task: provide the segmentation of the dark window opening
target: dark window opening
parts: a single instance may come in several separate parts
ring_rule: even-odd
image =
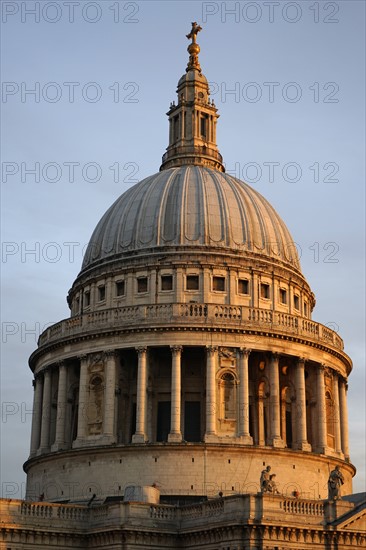
[[[132,437],[135,433],[136,429],[137,409],[137,407],[136,403],[133,403],[132,406],[131,416],[130,433],[131,436],[130,439],[132,442]]]
[[[207,116],[202,116],[200,120],[200,133],[202,137],[207,138]]]
[[[177,141],[179,138],[179,117],[177,116],[173,118],[174,130],[174,141]]]
[[[142,277],[137,279],[137,287],[138,293],[148,292],[148,281],[147,277]]]
[[[287,410],[286,410],[286,439],[287,447],[291,448],[292,446],[292,418],[291,411]]]
[[[184,440],[188,442],[201,442],[201,403],[198,401],[186,401],[184,407]]]
[[[260,297],[265,299],[269,299],[270,297],[270,285],[266,283],[261,283],[260,288]]]
[[[300,305],[299,297],[298,295],[294,295],[294,305],[295,309],[299,310],[299,303]]]
[[[117,282],[116,283],[116,294],[117,296],[121,296],[125,295],[125,281],[119,281]]]
[[[225,277],[214,276],[213,279],[213,290],[216,291],[225,291]]]
[[[283,304],[287,304],[287,291],[284,289],[280,289],[280,302]]]
[[[173,277],[170,275],[162,275],[161,278],[161,290],[164,291],[168,291],[173,289]]]
[[[199,276],[197,275],[187,275],[186,280],[186,289],[189,290],[198,290],[199,288]]]
[[[88,307],[90,304],[90,291],[86,291],[85,293],[84,291],[84,307]]]
[[[104,301],[106,296],[105,290],[105,286],[99,286],[98,289],[98,301]]]
[[[307,302],[304,302],[304,316],[307,316],[308,314],[308,309]]]
[[[171,401],[164,401],[162,402],[158,402],[157,426],[157,430],[156,441],[159,442],[165,442],[168,440],[168,436],[170,432],[171,420],[170,416],[171,414]]]
[[[239,294],[249,294],[249,281],[245,279],[239,279],[238,282],[238,290]]]

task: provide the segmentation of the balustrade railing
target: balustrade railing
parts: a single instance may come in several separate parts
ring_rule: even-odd
[[[287,499],[280,503],[280,507],[282,508],[284,512],[292,514],[310,515],[319,516],[324,516],[324,505],[322,502],[301,500]]]
[[[170,304],[141,305],[120,307],[85,313],[59,322],[45,330],[39,338],[39,345],[41,346],[58,339],[75,336],[98,329],[134,326],[148,326],[152,324],[165,324],[167,321],[184,325],[191,322],[198,323],[202,326],[226,325],[251,330],[267,330],[294,335],[315,340],[342,350],[343,342],[336,332],[325,326],[305,318],[298,316],[265,309],[230,305],[190,303],[174,303]]]
[[[181,526],[197,520],[201,524],[209,518],[214,522],[216,517],[220,522],[225,516],[231,517],[240,513],[241,517],[253,517],[257,508],[258,498],[262,501],[261,505],[265,514],[269,519],[273,513],[278,520],[278,512],[294,516],[298,516],[310,524],[324,521],[329,514],[329,507],[334,506],[333,502],[312,499],[292,498],[280,495],[269,498],[265,495],[251,494],[235,494],[228,498],[216,498],[203,502],[182,506],[159,504],[121,502],[107,505],[92,506],[24,501],[9,499],[2,499],[0,503],[0,524],[7,522],[28,524],[27,517],[32,525],[48,525],[56,520],[59,526],[63,525],[67,527],[82,529],[94,526],[101,520],[105,523],[107,516],[109,525],[120,524],[122,519],[126,521],[136,518],[157,521],[163,524],[168,522]]]

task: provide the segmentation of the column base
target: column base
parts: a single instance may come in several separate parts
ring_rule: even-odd
[[[72,442],[72,448],[80,448],[85,446],[87,442],[86,439],[77,439]]]
[[[168,442],[173,443],[178,443],[182,442],[182,434],[180,433],[169,433],[168,436]]]
[[[239,435],[238,437],[239,443],[247,445],[253,445],[253,440],[252,436],[248,435]]]
[[[212,434],[208,433],[207,435],[207,432],[204,436],[204,442],[211,443],[215,443],[219,441],[217,434]]]
[[[59,451],[66,450],[67,447],[65,443],[64,442],[62,443],[54,443],[51,447],[51,452],[55,452]]]
[[[146,443],[147,441],[147,436],[144,434],[134,434],[132,437],[132,443],[135,444],[139,444]]]
[[[276,437],[274,438],[273,438],[270,444],[272,446],[275,448],[285,448],[286,446],[284,441],[280,437]]]
[[[297,450],[305,451],[307,452],[311,452],[312,450],[312,445],[307,442],[302,442],[295,444],[293,448]]]
[[[317,453],[329,455],[329,453],[330,455],[332,450],[327,446],[318,446],[313,449],[313,451]]]
[[[37,451],[36,456],[43,455],[41,454],[46,454],[50,452],[50,447],[40,447]]]

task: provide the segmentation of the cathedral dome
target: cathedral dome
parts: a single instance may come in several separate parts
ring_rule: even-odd
[[[247,184],[226,173],[216,142],[217,109],[210,98],[207,80],[201,76],[196,39],[200,27],[193,21],[188,50],[190,55],[185,77],[179,81],[177,102],[169,104],[169,141],[159,172],[142,180],[120,196],[99,221],[87,248],[81,271],[67,295],[72,316],[49,327],[40,335],[38,349],[31,355],[30,366],[35,375],[34,409],[30,458],[24,467],[28,475],[27,496],[37,489],[38,494],[56,486],[58,493],[51,498],[91,504],[97,493],[98,499],[129,495],[131,485],[164,488],[165,503],[201,501],[215,494],[257,493],[261,471],[270,463],[282,479],[282,492],[288,496],[301,493],[308,498],[325,498],[329,469],[342,464],[345,490],[350,492],[354,468],[349,462],[346,396],[347,378],[353,364],[343,350],[343,341],[333,330],[312,320],[315,298],[301,271],[296,247],[284,222],[268,202]]]
[[[184,247],[210,247],[210,249],[226,249],[237,254],[259,254],[278,262],[283,262],[300,271],[299,260],[295,244],[286,226],[274,209],[262,195],[243,182],[229,175],[207,167],[193,166],[188,165],[164,170],[146,178],[122,194],[107,211],[97,225],[93,233],[85,254],[82,270],[106,261],[122,258],[127,253],[155,248]]]

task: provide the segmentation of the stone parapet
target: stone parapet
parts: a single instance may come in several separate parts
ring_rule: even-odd
[[[248,331],[269,331],[305,339],[311,342],[316,342],[339,351],[343,350],[343,341],[336,332],[321,324],[296,315],[285,314],[267,309],[255,308],[237,305],[173,303],[174,304],[141,305],[112,308],[75,316],[61,321],[51,326],[40,335],[39,342],[40,348],[63,339],[72,339],[105,329],[111,330],[162,326],[188,326],[193,323],[196,327],[238,328]]]

